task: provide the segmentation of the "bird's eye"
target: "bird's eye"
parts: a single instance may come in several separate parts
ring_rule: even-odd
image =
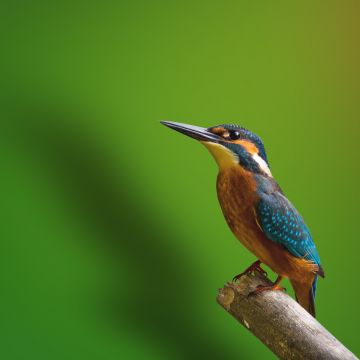
[[[231,140],[236,140],[240,138],[240,134],[239,131],[234,130],[229,132],[229,136]]]

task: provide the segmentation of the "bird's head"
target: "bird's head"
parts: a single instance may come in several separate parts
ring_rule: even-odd
[[[173,129],[197,140],[206,146],[214,157],[219,166],[220,170],[235,166],[241,166],[244,170],[255,173],[271,176],[270,170],[262,140],[257,135],[246,129],[237,125],[227,124],[204,128],[180,123],[165,121],[160,122]]]

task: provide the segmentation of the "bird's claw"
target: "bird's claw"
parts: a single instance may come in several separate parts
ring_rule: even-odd
[[[240,273],[242,274],[239,274],[233,277],[232,282],[236,282],[238,280],[244,275],[246,274],[244,273]]]
[[[242,276],[251,274],[257,272],[261,274],[266,277],[267,277],[267,272],[263,269],[261,268],[260,263],[261,265],[260,261],[257,261],[254,263],[243,272],[235,276],[234,277],[232,281],[234,282],[240,279]]]
[[[259,266],[260,267],[258,267],[253,271],[257,271],[258,272],[266,277],[267,277],[268,273]]]

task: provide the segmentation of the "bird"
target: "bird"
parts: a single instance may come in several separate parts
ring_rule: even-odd
[[[223,214],[228,225],[235,236],[250,252],[256,256],[257,260],[244,271],[234,277],[233,281],[239,280],[243,276],[258,271],[267,275],[261,264],[267,265],[272,271],[278,275],[274,283],[269,286],[259,285],[250,295],[256,295],[264,291],[275,290],[285,290],[279,285],[283,279],[288,278],[294,290],[296,301],[315,318],[315,298],[318,277],[326,277],[314,242],[310,232],[301,215],[284,194],[271,172],[269,163],[263,142],[259,136],[243,127],[235,124],[226,124],[218,125],[207,128],[169,121],[161,121],[162,124],[202,143],[210,152],[214,158],[219,168],[216,185],[218,198]]]

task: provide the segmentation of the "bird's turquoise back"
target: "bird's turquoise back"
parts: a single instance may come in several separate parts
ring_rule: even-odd
[[[259,200],[256,207],[256,211],[259,223],[267,237],[273,241],[282,245],[294,256],[305,259],[314,263],[319,267],[319,274],[323,275],[323,271],[320,264],[320,259],[316,247],[309,230],[303,219],[296,209],[284,195],[279,187],[272,178],[268,178],[257,174],[256,179],[258,187]],[[315,297],[317,276],[313,283],[313,294]]]

